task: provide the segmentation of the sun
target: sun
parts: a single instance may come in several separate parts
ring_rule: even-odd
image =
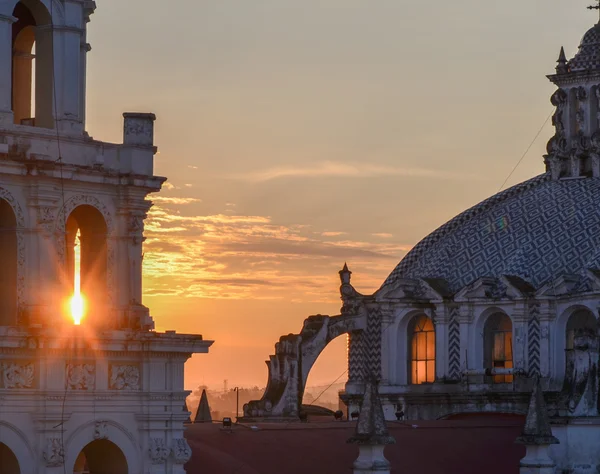
[[[85,313],[85,299],[81,292],[81,256],[80,233],[78,229],[75,239],[74,252],[74,290],[73,295],[70,300],[70,308],[71,316],[75,325],[80,325]]]

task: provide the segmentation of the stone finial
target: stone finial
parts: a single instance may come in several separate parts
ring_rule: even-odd
[[[557,74],[564,74],[568,72],[568,64],[565,53],[564,48],[565,47],[561,47],[561,48],[557,62],[556,70]]]
[[[346,262],[343,267],[339,272],[341,283],[346,285],[351,283],[350,282],[352,273],[349,269]]]
[[[154,140],[154,121],[156,120],[156,116],[151,113],[124,113],[124,136],[123,141],[124,145],[147,147],[152,147]]]
[[[205,388],[202,393],[198,409],[195,416],[194,423],[212,423],[212,418]]]
[[[371,380],[366,383],[365,392],[356,428],[355,435],[348,440],[348,443],[363,445],[379,445],[383,446],[393,444],[395,444],[395,439],[389,433],[386,424],[377,385],[375,381]]]
[[[378,392],[377,384],[372,377],[371,380],[367,381],[362,404],[356,428],[355,435],[348,440],[348,443],[358,444],[359,448],[359,456],[355,461],[353,467],[353,474],[390,474],[391,470],[390,464],[384,455],[384,450],[387,445],[394,444],[395,440],[388,432],[381,403]]]
[[[517,438],[516,443],[526,445],[535,446],[556,444],[560,443],[555,436],[554,438],[547,413],[546,405],[544,400],[539,377],[537,377],[535,383],[532,393],[524,428],[521,436]]]

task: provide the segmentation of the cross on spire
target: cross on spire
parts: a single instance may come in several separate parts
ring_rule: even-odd
[[[588,9],[593,10],[595,10],[594,9],[599,11],[599,24],[600,22],[600,0],[593,0],[598,3],[595,5],[591,5],[587,7]]]

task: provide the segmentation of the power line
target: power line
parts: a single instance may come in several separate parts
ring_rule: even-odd
[[[552,110],[540,128],[531,142],[516,164],[510,172],[500,187],[498,191],[499,192],[502,190],[510,178],[519,166],[534,144],[548,122],[553,113]]]

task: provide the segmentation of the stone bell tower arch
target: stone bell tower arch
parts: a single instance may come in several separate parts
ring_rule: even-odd
[[[206,353],[212,343],[197,335],[154,332],[154,322],[142,299],[142,247],[144,239],[144,221],[152,204],[147,195],[159,191],[166,178],[154,175],[154,113],[123,113],[123,143],[108,143],[93,139],[85,130],[85,56],[90,50],[85,29],[96,4],[89,0],[0,0],[0,302],[0,454],[11,462],[4,472],[70,473],[85,468],[112,472],[181,474],[191,452],[183,435],[183,424],[190,416],[185,408],[184,364],[193,353]]]

